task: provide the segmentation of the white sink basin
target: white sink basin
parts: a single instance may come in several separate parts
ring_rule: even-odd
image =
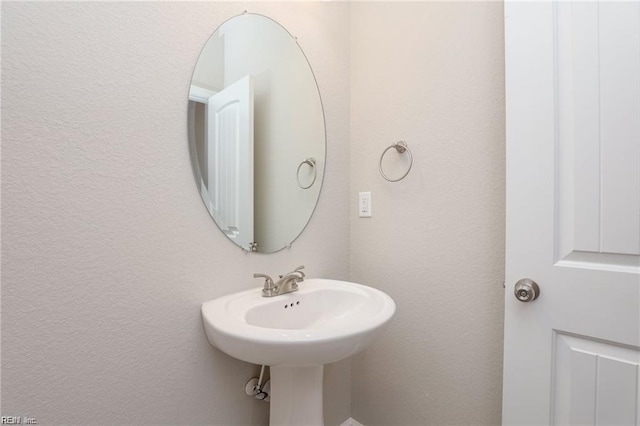
[[[206,333],[209,341],[213,346],[234,357],[254,364],[298,366],[322,365],[344,359],[360,351],[369,344],[394,315],[395,303],[387,294],[373,288],[348,282],[323,279],[307,279],[300,283],[298,292],[268,298],[262,297],[260,288],[240,292],[215,299],[202,305],[202,312]]]

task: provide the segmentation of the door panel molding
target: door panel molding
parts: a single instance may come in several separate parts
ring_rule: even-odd
[[[554,330],[553,384],[551,410],[551,424],[605,424],[635,425],[638,420],[636,416],[640,407],[640,396],[638,386],[640,382],[640,347],[625,345],[600,339]]]
[[[597,2],[553,2],[554,33],[555,151],[556,158],[555,193],[556,246],[555,260],[562,265],[581,266],[593,269],[626,270],[635,266],[640,269],[640,20],[640,2],[608,3],[603,7]]]

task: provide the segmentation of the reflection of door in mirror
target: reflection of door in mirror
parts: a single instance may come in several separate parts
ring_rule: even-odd
[[[201,133],[202,143],[198,145],[201,156],[206,162],[200,161],[202,184],[201,191],[207,207],[214,220],[227,236],[243,248],[250,250],[254,239],[254,166],[253,153],[254,137],[253,122],[254,110],[253,85],[251,76],[246,76],[219,92],[206,97],[205,113],[196,115],[205,119],[200,123],[196,123],[196,128],[204,129]]]
[[[250,249],[250,244],[254,241],[253,152],[253,92],[251,76],[246,76],[209,98],[207,109],[207,130],[208,186],[210,197],[210,211],[214,219],[226,235],[242,247]]]

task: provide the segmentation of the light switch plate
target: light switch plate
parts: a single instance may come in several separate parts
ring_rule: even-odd
[[[358,201],[359,217],[372,217],[371,192],[360,192],[359,195]]]

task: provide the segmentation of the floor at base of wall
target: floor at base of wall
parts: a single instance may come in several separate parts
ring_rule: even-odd
[[[339,426],[364,426],[359,422],[352,418],[350,418],[348,419]]]

